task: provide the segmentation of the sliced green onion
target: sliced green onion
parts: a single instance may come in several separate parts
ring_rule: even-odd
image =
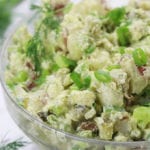
[[[83,86],[84,88],[88,88],[90,86],[91,82],[91,78],[92,77],[88,76],[84,78],[83,81]]]
[[[127,26],[122,26],[118,28],[117,31],[118,38],[118,42],[120,46],[128,46],[130,43],[131,34]]]
[[[68,68],[69,66],[70,69],[74,69],[76,65],[76,61],[70,59],[66,57],[61,55],[57,55],[55,58],[55,61],[57,65],[61,68]]]
[[[42,72],[40,76],[38,76],[40,77],[36,79],[35,82],[37,86],[38,86],[44,83],[46,79],[46,76],[49,75],[49,70],[42,70]]]
[[[55,63],[54,63],[51,68],[51,71],[54,72],[58,71],[60,67]]]
[[[94,72],[96,79],[102,82],[107,83],[111,82],[111,80],[112,80],[110,75],[109,72],[104,71],[100,70],[98,71],[96,71]]]
[[[110,11],[107,15],[108,19],[112,22],[113,22],[113,24],[117,26],[120,25],[121,21],[124,19],[125,15],[126,11],[125,13],[125,8],[123,7],[121,8],[116,8]]]
[[[75,61],[63,56],[63,58],[66,63],[71,70],[73,70],[76,66],[77,65],[76,61]]]
[[[72,72],[70,76],[73,81],[78,88],[81,89],[82,87],[81,79],[81,75],[80,74],[76,72]]]
[[[15,79],[16,82],[23,82],[27,80],[28,78],[28,73],[26,71],[22,71],[18,73]]]
[[[55,106],[52,108],[52,112],[57,116],[64,115],[67,111],[68,109],[64,106]]]
[[[17,73],[17,75],[10,79],[6,81],[7,85],[12,89],[17,83],[25,82],[28,78],[28,73],[25,71],[21,71]]]
[[[132,54],[134,61],[137,66],[142,66],[146,64],[148,59],[146,54],[141,48],[137,48],[139,49],[134,50]]]
[[[145,107],[141,106],[136,108],[135,108],[133,112],[133,116],[137,121],[140,126],[141,127],[145,128],[150,122],[150,107]]]
[[[118,65],[112,65],[107,67],[108,70],[110,71],[114,69],[120,69],[121,67],[121,66],[117,64]]]
[[[72,72],[70,76],[73,81],[78,88],[81,89],[86,89],[90,86],[91,82],[91,77],[90,76],[84,77],[86,78],[81,78],[81,74],[80,74],[76,72]]]
[[[94,51],[96,47],[92,45],[90,46],[86,49],[85,48],[85,53],[90,54],[93,52],[94,52]]]
[[[120,54],[125,54],[125,47],[119,47],[119,50]]]

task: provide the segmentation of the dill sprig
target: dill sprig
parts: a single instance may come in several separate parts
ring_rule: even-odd
[[[56,14],[60,11],[62,11],[62,8],[61,8],[57,10],[53,10],[55,9],[51,7],[50,4],[45,3],[44,6],[32,5],[31,8],[32,9],[36,10],[41,13],[42,13],[44,17],[41,22],[41,27],[44,26],[48,27],[46,28],[48,29],[57,30],[59,27],[61,19],[60,21],[60,19]]]
[[[36,33],[35,34],[28,42],[27,45],[27,50],[26,54],[30,59],[31,57],[31,59],[34,64],[34,67],[36,68],[34,68],[36,72],[41,73],[41,67],[40,58],[43,54],[45,51],[45,49],[43,45],[42,41],[38,32]]]
[[[27,146],[25,145],[30,144],[28,142],[24,141],[20,138],[21,139],[18,139],[14,141],[7,143],[5,143],[5,140],[0,146],[0,150],[17,150],[22,147]]]
[[[41,65],[41,59],[47,57],[45,53],[45,48],[43,42],[43,38],[41,37],[41,33],[44,32],[46,36],[47,34],[47,30],[56,30],[54,31],[58,32],[60,23],[61,22],[60,18],[56,16],[56,12],[57,13],[49,4],[45,4],[44,7],[36,5],[32,5],[32,9],[36,9],[37,10],[41,13],[43,14],[43,18],[40,23],[35,33],[32,38],[28,41],[26,49],[27,49],[26,54],[30,59],[31,57],[32,63],[33,63],[35,68],[34,68],[36,72],[40,75],[42,70]]]

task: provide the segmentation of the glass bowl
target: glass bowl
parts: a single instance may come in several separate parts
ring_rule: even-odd
[[[146,141],[128,142],[118,142],[99,140],[80,137],[69,133],[67,133],[58,129],[55,129],[49,126],[37,118],[33,116],[23,108],[17,104],[16,100],[15,99],[9,90],[5,82],[4,78],[5,70],[7,66],[8,63],[7,50],[12,40],[12,38],[15,33],[17,28],[23,24],[19,22],[19,26],[17,25],[13,26],[11,30],[9,30],[10,34],[6,36],[4,43],[0,52],[0,77],[4,94],[6,105],[9,112],[11,116],[16,123],[20,128],[29,138],[39,145],[40,149],[43,150],[150,150],[150,142]]]

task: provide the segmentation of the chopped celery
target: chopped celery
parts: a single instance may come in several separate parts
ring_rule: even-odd
[[[117,26],[120,25],[121,21],[124,19],[125,15],[125,8],[123,7],[121,8],[116,8],[110,11],[107,15],[108,19],[115,25]]]
[[[96,47],[92,45],[90,46],[86,49],[85,48],[85,53],[90,54],[93,52],[94,52],[94,51]]]
[[[140,127],[145,128],[150,122],[150,107],[144,107],[140,106],[140,107],[135,108],[133,114],[133,119],[134,117],[137,121]]]
[[[98,80],[105,83],[111,82],[111,77],[109,73],[109,72],[104,71],[100,70],[99,71],[95,71],[95,73],[94,73],[97,80]]]
[[[148,60],[146,53],[140,48],[139,48],[135,50],[134,50],[132,54],[134,61],[137,66],[142,66],[146,64]]]
[[[7,80],[6,83],[9,87],[10,89],[14,89],[13,88],[15,84],[13,80],[11,79],[9,80]]]
[[[78,88],[81,89],[85,89],[89,87],[91,83],[91,78],[92,77],[88,76],[84,78],[81,77],[81,74],[80,74],[76,72],[72,72],[70,76],[73,81]]]
[[[21,72],[17,73],[17,75],[12,78],[11,79],[6,81],[7,85],[12,89],[17,83],[25,82],[28,78],[28,73],[25,71],[19,71]]]
[[[19,72],[14,80],[17,82],[23,82],[27,80],[28,78],[28,73],[26,71],[22,71],[20,72]]]
[[[39,75],[39,79],[38,77],[35,82],[37,84],[35,85],[40,85],[45,82],[46,78],[46,77],[49,73],[49,70],[42,70],[42,72],[40,76]]]
[[[130,43],[130,39],[131,35],[129,30],[127,26],[122,26],[118,28],[117,31],[118,38],[118,42],[120,46],[128,46]]]
[[[72,72],[70,76],[73,81],[78,88],[81,89],[82,87],[81,79],[81,75],[79,73],[73,72]]]
[[[57,55],[55,58],[55,61],[57,65],[61,68],[67,68],[74,69],[76,65],[76,61],[70,59],[66,57],[61,55]]]
[[[55,72],[59,70],[59,66],[55,63],[54,63],[51,68],[52,72]]]
[[[119,50],[120,54],[125,54],[125,47],[119,47]]]
[[[120,69],[121,67],[121,66],[117,64],[118,65],[112,65],[107,67],[108,70],[110,71],[114,69]]]
[[[52,108],[52,112],[57,116],[59,116],[65,114],[67,111],[68,110],[67,107],[63,106],[55,106]]]
[[[90,86],[91,82],[91,78],[92,77],[88,76],[84,78],[82,82],[83,86],[83,88],[88,88]]]

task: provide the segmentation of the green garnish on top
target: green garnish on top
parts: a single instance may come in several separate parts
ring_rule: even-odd
[[[119,26],[117,30],[118,42],[120,46],[128,46],[130,44],[130,40],[131,36],[130,32],[127,26],[120,26],[120,28]]]
[[[41,41],[40,36],[38,32],[36,33],[35,34],[29,41],[28,40],[26,54],[30,59],[31,57],[32,63],[33,61],[35,71],[39,73],[41,73],[41,57],[45,56],[43,55],[45,51],[45,50],[42,40]]]
[[[31,9],[34,9],[43,14],[44,17],[43,18],[41,22],[41,24],[46,26],[48,29],[57,30],[58,30],[60,22],[60,20],[56,15],[56,10],[53,9],[49,4],[45,3],[44,7],[42,7],[37,5],[33,5],[32,4]]]
[[[133,118],[135,118],[138,123],[140,126],[140,127],[145,128],[150,122],[150,107],[146,107],[140,106],[136,108],[135,108],[133,112]]]
[[[114,65],[111,65],[106,68],[110,71],[114,69],[120,69],[122,67],[118,64]]]
[[[140,67],[141,66],[146,65],[148,59],[146,53],[144,52],[145,51],[140,48],[137,49],[132,52],[132,54],[133,58],[136,65]]]
[[[18,139],[16,140],[11,142],[5,143],[7,144],[3,143],[5,144],[0,144],[0,150],[20,150],[18,149],[25,147],[28,143],[29,145],[29,142],[23,141],[21,140],[23,139]]]
[[[80,89],[85,89],[89,88],[89,87],[91,83],[91,77],[89,76],[87,76],[83,78],[80,76],[82,75],[76,72],[72,72],[70,76],[76,86]]]
[[[98,70],[100,71],[95,71],[94,74],[97,80],[99,80],[101,82],[108,83],[112,81],[110,80],[112,80],[110,75],[109,72],[104,71],[102,70]]]
[[[125,54],[125,47],[119,47],[119,49],[118,49],[120,53],[121,54]]]
[[[122,8],[116,8],[110,11],[107,15],[107,17],[111,23],[112,23],[116,26],[120,25],[121,21],[125,18],[125,14],[126,12],[124,7],[120,7]]]
[[[45,48],[43,42],[41,35],[41,31],[44,31],[45,34],[47,34],[47,29],[51,30],[55,30],[56,32],[57,33],[59,29],[60,21],[60,19],[56,16],[55,12],[56,11],[49,6],[51,5],[46,5],[46,3],[44,8],[40,6],[34,5],[33,4],[32,9],[36,9],[41,12],[42,12],[44,17],[38,27],[36,32],[33,36],[28,42],[27,44],[27,48],[26,55],[31,59],[33,63],[35,68],[34,68],[37,73],[41,74],[42,69],[41,64],[41,58],[46,58]]]
[[[77,65],[76,61],[73,60],[68,58],[65,56],[61,55],[57,55],[55,58],[55,61],[58,67],[63,68],[70,68],[72,71],[76,66]]]
[[[93,45],[90,45],[89,47],[85,49],[85,53],[90,54],[93,52],[95,52],[93,51],[97,48]]]

